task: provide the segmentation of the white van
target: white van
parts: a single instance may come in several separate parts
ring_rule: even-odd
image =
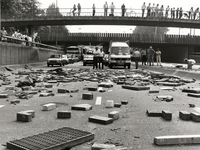
[[[131,58],[130,49],[129,45],[125,42],[115,42],[111,41],[109,47],[108,54],[109,52],[108,57],[108,64],[111,69],[114,66],[124,66],[124,68],[128,67],[129,70],[131,66]]]

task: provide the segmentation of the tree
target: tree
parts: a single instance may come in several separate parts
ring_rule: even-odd
[[[143,26],[137,26],[133,32],[135,34],[154,34],[161,35],[165,34],[168,30],[168,28],[166,27],[157,27]]]

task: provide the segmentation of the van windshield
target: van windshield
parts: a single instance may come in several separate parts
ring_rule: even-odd
[[[125,54],[123,55],[127,54],[130,54],[130,50],[129,47],[112,47],[111,50],[111,54]]]

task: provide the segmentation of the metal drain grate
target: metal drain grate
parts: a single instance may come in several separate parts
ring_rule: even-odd
[[[67,127],[64,127],[59,129],[47,132],[46,132],[32,136],[31,136],[17,140],[12,140],[14,141],[7,142],[7,147],[8,149],[17,150],[61,150],[66,148],[70,148],[76,145],[78,145],[91,140],[94,139],[94,134],[76,129],[71,128]]]

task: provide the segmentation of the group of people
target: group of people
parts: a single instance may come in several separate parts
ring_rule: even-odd
[[[200,16],[200,14],[199,7],[198,7],[194,10],[192,6],[189,11],[187,12],[189,13],[184,13],[182,7],[175,9],[175,7],[171,8],[170,9],[169,5],[168,5],[165,10],[163,5],[159,6],[159,4],[155,5],[155,4],[154,2],[152,6],[150,2],[148,6],[146,6],[145,2],[144,2],[141,8],[142,10],[142,17],[144,17],[145,11],[147,11],[146,13],[146,17],[163,17],[168,18],[170,15],[172,19],[180,19],[184,16],[188,19],[195,19],[193,20],[197,19],[197,16]],[[165,15],[164,13],[165,11]]]
[[[138,69],[138,63],[140,59],[142,61],[142,65],[146,65],[153,66],[154,64],[154,59],[156,54],[156,59],[157,65],[162,66],[161,63],[161,52],[159,48],[155,51],[151,45],[148,49],[144,49],[140,50],[137,48],[134,50],[133,55],[132,55],[135,62],[135,68]]]
[[[96,47],[94,52],[93,53],[94,56],[92,57],[94,57],[93,62],[93,69],[96,69],[94,68],[99,69],[97,68],[101,69],[104,69],[104,65],[103,58],[105,54],[102,48],[100,50],[99,47]]]
[[[144,18],[146,13],[146,17],[163,17],[167,18],[171,17],[173,19],[182,19],[183,16],[187,18],[188,19],[197,19],[200,15],[199,7],[198,6],[195,10],[192,6],[190,9],[190,10],[184,12],[182,7],[177,7],[175,10],[175,7],[170,8],[169,5],[165,8],[164,9],[164,5],[161,5],[153,3],[154,4],[149,3],[147,6],[145,2],[144,2],[141,7],[142,12],[141,15]],[[110,9],[110,13],[109,16],[114,16],[114,11],[116,7],[115,6],[113,2],[109,5],[108,4],[106,1],[105,4],[103,6],[104,12],[104,16],[108,16],[108,9]],[[81,6],[79,2],[76,7],[76,4],[73,5],[72,12],[73,16],[76,16],[76,9],[77,11],[78,9],[77,14],[79,17],[81,13]],[[122,17],[124,17],[127,10],[125,5],[124,2],[121,6],[121,13]],[[92,16],[95,16],[96,11],[96,7],[94,3],[92,6]]]
[[[40,38],[37,32],[35,32],[34,31],[33,36],[29,36],[25,33],[21,33],[18,29],[16,30],[12,33],[10,37],[12,37],[10,42],[16,43],[19,44],[28,46],[32,46],[32,43],[30,42],[35,42],[40,43],[40,41],[41,43]],[[1,41],[4,42],[8,42],[8,39],[4,36],[9,36],[7,32],[4,27],[2,27],[1,34]]]

